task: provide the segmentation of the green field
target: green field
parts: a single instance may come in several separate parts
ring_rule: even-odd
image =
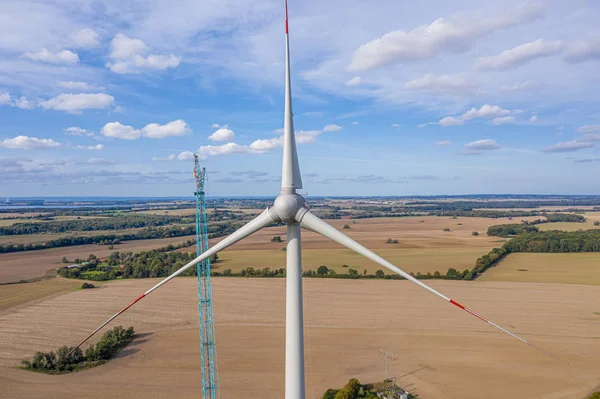
[[[600,285],[600,253],[514,253],[509,255],[501,262],[484,273],[477,281],[533,282],[542,283],[558,283],[577,284]]]

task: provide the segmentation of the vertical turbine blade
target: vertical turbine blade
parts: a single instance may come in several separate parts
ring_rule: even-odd
[[[283,152],[282,178],[281,187],[283,188],[302,189],[302,181],[300,173],[293,122],[291,90],[290,56],[289,49],[289,32],[288,17],[287,0],[285,0],[285,18],[286,40],[286,71],[285,94],[284,127]]]
[[[236,231],[176,271],[142,294],[126,306],[103,323],[93,331],[66,355],[68,356],[76,349],[82,345],[95,334],[105,326],[143,298],[185,271],[220,251],[225,249],[230,246],[263,228],[275,222],[271,216],[268,208],[254,219],[246,224]]]
[[[499,330],[517,339],[544,354],[562,363],[570,366],[572,364],[559,359],[548,352],[529,342],[523,338],[505,329],[455,301],[429,286],[418,280],[412,276],[379,256],[339,231],[310,212],[306,212],[302,218],[301,223],[302,227],[316,232],[366,257],[423,288],[463,310],[469,314],[485,322]]]

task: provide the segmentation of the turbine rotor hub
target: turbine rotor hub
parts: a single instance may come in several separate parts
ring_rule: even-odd
[[[308,209],[306,202],[303,197],[292,191],[290,192],[285,192],[282,188],[282,191],[278,197],[274,201],[273,209],[280,220],[287,223],[299,222]]]

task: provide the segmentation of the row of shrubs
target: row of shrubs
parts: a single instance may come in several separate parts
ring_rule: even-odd
[[[26,360],[22,361],[23,368],[31,370],[53,374],[67,373],[81,370],[96,366],[104,363],[113,357],[122,349],[133,340],[135,333],[133,327],[125,329],[121,326],[117,326],[112,329],[105,332],[97,344],[91,345],[83,352],[81,348],[73,349],[75,347],[62,346],[55,351],[45,352],[36,352],[32,360]],[[74,351],[68,356],[66,355],[72,350]]]

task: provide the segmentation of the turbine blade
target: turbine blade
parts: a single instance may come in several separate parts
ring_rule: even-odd
[[[475,312],[455,301],[429,286],[418,280],[412,276],[350,238],[319,218],[310,212],[306,212],[300,221],[302,227],[316,232],[368,258],[393,272],[398,274],[463,310],[469,314],[485,322],[499,330],[517,339],[544,354],[562,363],[570,366],[572,363],[564,361],[513,333],[485,318]]]
[[[287,0],[285,0],[285,18],[286,40],[286,71],[285,94],[284,127],[283,152],[282,175],[281,188],[302,189],[302,181],[299,167],[293,121],[291,90],[290,56],[289,47],[289,32],[288,17]]]
[[[269,208],[268,208],[255,218],[227,237],[176,271],[142,294],[99,326],[67,354],[67,357],[76,349],[82,345],[105,326],[143,298],[147,296],[154,291],[191,267],[252,234],[276,221],[269,214]]]

